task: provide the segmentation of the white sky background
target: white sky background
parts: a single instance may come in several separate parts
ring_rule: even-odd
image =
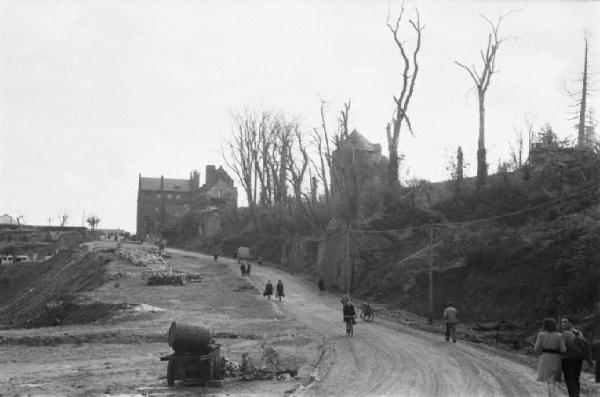
[[[57,214],[66,209],[71,215],[70,225],[80,225],[83,211],[102,217],[101,228],[118,227],[135,232],[138,173],[151,177],[188,178],[191,169],[200,169],[202,184],[206,164],[224,165],[218,150],[231,129],[231,110],[250,105],[258,109],[276,109],[297,117],[306,131],[319,125],[320,96],[329,101],[329,131],[335,130],[335,122],[344,101],[351,97],[350,126],[387,151],[385,128],[394,108],[391,96],[399,94],[402,63],[386,24],[388,1],[13,1],[0,1],[0,214],[24,215],[28,224],[57,224]],[[582,71],[584,28],[591,31],[589,62],[593,71],[600,72],[600,2],[466,2],[406,2],[406,16],[414,16],[414,6],[418,6],[425,27],[419,61],[421,68],[409,111],[416,136],[412,138],[404,126],[399,143],[411,175],[436,181],[446,179],[448,156],[462,144],[471,175],[475,172],[478,125],[477,103],[469,76],[454,61],[480,64],[479,52],[487,43],[488,25],[479,15],[493,19],[513,9],[523,9],[504,20],[500,34],[513,37],[501,44],[497,60],[498,75],[494,75],[486,97],[486,142],[490,172],[494,172],[499,158],[508,159],[508,141],[514,138],[513,126],[523,128],[527,116],[537,129],[548,121],[560,136],[574,135],[568,107],[572,102],[563,88],[580,89],[576,81]],[[600,113],[598,93],[589,102]],[[400,2],[392,2],[392,16],[398,13]],[[409,34],[406,41],[411,45],[414,36]]]

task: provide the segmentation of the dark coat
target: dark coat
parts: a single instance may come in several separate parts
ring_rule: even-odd
[[[346,316],[355,316],[356,314],[354,306],[351,304],[345,304],[343,307],[343,315]]]
[[[280,282],[278,282],[277,287],[277,295],[283,297],[284,295],[284,288],[282,283]]]
[[[265,288],[265,292],[264,290],[263,296],[273,295],[273,287],[271,283],[267,283],[266,287]]]

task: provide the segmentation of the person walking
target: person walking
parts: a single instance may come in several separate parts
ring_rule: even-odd
[[[284,287],[282,282],[281,279],[279,279],[276,288],[278,300],[281,301],[281,298],[284,297]]]
[[[247,263],[246,272],[247,276],[250,276],[251,268],[251,263]]]
[[[585,360],[591,365],[592,361],[588,350],[579,348],[580,345],[588,345],[581,330],[574,329],[571,320],[567,317],[562,317],[560,321],[560,326],[565,343],[566,351],[562,358],[561,366],[569,397],[580,397],[580,378],[583,360]]]
[[[320,278],[318,282],[319,294],[320,295],[324,295],[325,289],[325,284],[322,278]]]
[[[544,382],[547,384],[548,392],[549,397],[556,397],[555,381],[560,381],[561,375],[561,354],[566,351],[565,340],[562,334],[558,332],[555,319],[549,318],[543,319],[543,329],[538,333],[534,349],[535,352],[541,353],[538,359],[537,374],[537,381]]]
[[[456,326],[458,322],[457,315],[458,312],[456,308],[454,308],[451,301],[447,301],[447,307],[444,309],[443,316],[445,323],[446,328],[445,333],[445,339],[448,343],[451,335],[453,343],[456,343]]]
[[[241,276],[245,276],[246,272],[246,268],[243,262],[240,265]]]
[[[263,293],[263,296],[266,296],[270,301],[272,294],[273,296],[273,286],[270,280],[268,280],[265,289]]]

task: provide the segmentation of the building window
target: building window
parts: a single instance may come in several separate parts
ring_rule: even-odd
[[[157,193],[156,196],[157,199],[160,199],[161,197],[160,193]]]
[[[159,212],[159,208],[157,207],[154,208],[155,212]]]
[[[181,199],[181,195],[179,194],[176,195],[176,200],[180,200]]]
[[[172,198],[172,194],[168,194],[167,197],[167,199],[171,200]]]

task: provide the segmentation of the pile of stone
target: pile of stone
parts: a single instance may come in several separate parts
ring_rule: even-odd
[[[136,248],[125,248],[121,247],[114,252],[121,257],[126,259],[135,266],[142,266],[154,271],[161,271],[170,270],[170,268],[165,260],[160,256],[156,250]]]
[[[226,357],[225,359],[224,357],[225,365],[225,377],[237,377],[242,375],[239,365],[235,362]]]
[[[187,274],[182,272],[175,272],[172,271],[168,272],[157,272],[149,276],[148,279],[147,285],[151,286],[156,285],[185,285],[187,276]]]

